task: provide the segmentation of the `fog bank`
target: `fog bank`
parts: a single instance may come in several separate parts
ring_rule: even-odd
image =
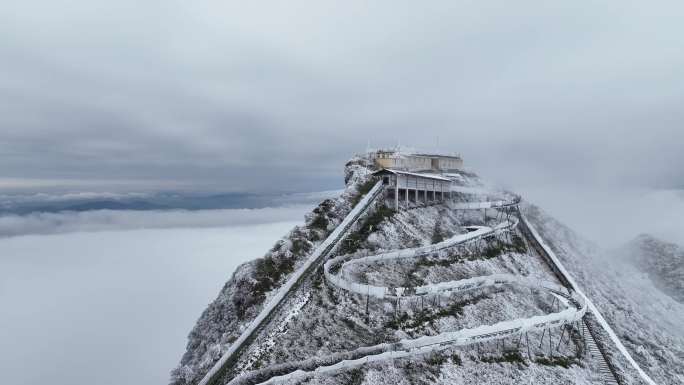
[[[153,229],[18,237],[0,239],[0,302],[2,309],[0,320],[0,341],[4,342],[0,354],[0,367],[3,383],[29,385],[74,385],[87,384],[110,385],[159,385],[167,383],[170,371],[176,364],[184,349],[187,334],[202,311],[215,296],[238,264],[262,256],[274,242],[299,222],[286,222],[244,225],[244,223],[263,221],[265,213],[250,211],[256,218],[239,217],[243,225],[224,228],[194,229]],[[286,216],[281,213],[275,213],[279,220]]]
[[[648,233],[664,240],[684,245],[684,190],[622,189],[564,185],[565,186],[523,187],[518,190],[524,198],[540,207],[570,227],[579,234],[595,242],[605,248],[617,248],[642,233]]]
[[[303,220],[304,214],[311,210],[314,204],[271,208],[251,209],[230,209],[189,211],[185,210],[147,211],[121,210],[98,210],[81,212],[35,213],[24,215],[14,215],[0,216],[0,237],[6,237],[31,234],[52,234],[78,232],[89,232],[113,230],[126,230],[148,228],[191,228],[237,226],[242,226],[260,223],[289,221],[294,219]]]

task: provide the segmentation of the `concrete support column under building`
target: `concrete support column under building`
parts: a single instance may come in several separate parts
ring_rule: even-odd
[[[396,175],[394,176],[395,188],[395,210],[397,210],[398,212],[399,206],[399,179],[398,175]]]

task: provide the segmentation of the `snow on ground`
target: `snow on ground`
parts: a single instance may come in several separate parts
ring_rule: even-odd
[[[322,283],[322,276],[312,284],[312,298],[288,324],[286,333],[280,335],[279,344],[263,357],[262,367],[275,364],[304,360],[311,357],[352,350],[360,347],[452,331],[537,315],[544,315],[558,310],[550,295],[528,289],[508,287],[479,290],[455,296],[426,297],[425,302],[403,303],[399,314],[391,302],[373,299],[367,304],[364,298],[331,288]],[[489,259],[459,257],[433,272],[434,265],[415,270],[416,265],[420,265],[421,261],[400,259],[371,268],[364,265],[354,266],[358,274],[366,267],[373,272],[366,277],[386,285],[385,279],[401,282],[407,271],[417,271],[432,282],[440,282],[447,279],[494,273],[512,273],[549,279],[548,269],[537,257],[517,252],[508,252]],[[443,206],[431,206],[398,213],[386,220],[366,243],[367,248],[382,238],[382,245],[395,245],[399,248],[421,244],[428,244],[432,241],[438,222],[444,231],[453,234],[461,231],[460,226],[471,221],[483,223],[482,215],[457,214]],[[579,371],[588,384],[591,376],[585,369],[570,365],[570,369],[555,367],[551,369],[538,369],[557,372],[553,379],[574,379]],[[540,349],[537,345],[542,335],[536,332],[531,334],[533,358],[547,350],[545,345]],[[574,343],[560,345],[558,354],[571,357],[578,348]],[[333,379],[318,375],[311,383],[335,383]],[[358,371],[362,374],[369,368],[361,367]],[[527,362],[532,368],[542,365]],[[556,330],[554,345],[560,336]],[[333,377],[345,378],[342,374]],[[529,378],[522,374],[521,379]]]
[[[267,329],[265,345],[253,344],[249,354],[239,365],[251,365],[255,368],[299,361],[368,346],[489,324],[517,318],[548,314],[558,310],[551,296],[530,289],[512,288],[507,285],[455,295],[428,296],[397,304],[391,300],[370,299],[333,288],[326,284],[321,270],[317,271],[300,289],[308,300],[290,304],[298,310],[291,316],[283,314],[282,321]],[[573,337],[563,342],[559,328],[549,333],[529,332],[529,344],[509,339],[461,349],[457,360],[448,353],[428,354],[407,359],[398,359],[349,368],[337,374],[318,374],[303,383],[322,384],[338,384],[497,383],[599,384],[603,379],[598,374],[595,360],[583,354],[580,331],[574,327],[567,330]],[[595,264],[594,249],[574,235],[541,215],[534,215],[542,223],[542,236],[550,236],[556,252],[581,284],[589,287],[587,292],[612,322],[620,336],[642,365],[662,384],[681,383],[680,369],[669,370],[668,366],[677,366],[683,357],[680,340],[663,330],[672,330],[681,311],[659,296],[655,302],[643,305],[633,300],[645,301],[651,290],[647,285],[644,293],[616,290],[623,277],[612,276],[619,270],[587,265]],[[532,249],[520,250],[515,247],[490,255],[484,250],[459,250],[455,255],[357,265],[347,273],[365,282],[398,285],[408,280],[414,286],[423,282],[434,283],[495,273],[515,274],[540,279],[555,279]],[[464,231],[462,225],[487,225],[498,212],[489,208],[487,218],[481,210],[456,211],[443,203],[396,212],[384,219],[349,257],[357,257],[380,252],[429,245]],[[346,178],[354,183],[362,183],[363,163],[356,159],[347,166]],[[482,185],[475,176],[464,174],[458,178],[466,186]],[[336,201],[335,213],[347,210],[350,195]],[[461,192],[457,199],[460,203],[477,201],[475,194]],[[515,345],[523,356],[502,356],[501,351]],[[225,299],[216,300],[224,304],[239,294],[228,290]],[[657,326],[661,315],[671,323],[665,327]],[[330,230],[342,218],[338,214],[328,226]],[[227,310],[221,308],[216,314],[217,323]],[[216,333],[199,322],[205,333]],[[663,315],[666,309],[674,310],[669,317]],[[189,347],[188,354],[196,354],[194,347]],[[487,258],[477,257],[477,253],[487,253]],[[642,314],[646,307],[652,314]],[[628,384],[637,382],[628,378]]]
[[[254,350],[250,352],[249,356],[245,363],[239,369],[239,374],[241,374],[254,369],[255,364],[258,364],[262,356],[275,348],[275,346],[281,342],[284,333],[287,333],[287,325],[293,318],[299,314],[303,306],[307,303],[310,298],[310,293],[304,293],[306,294],[294,299],[294,305],[288,311],[287,315],[269,332],[265,339],[260,340],[258,344]]]
[[[606,258],[606,253],[597,246],[581,238],[575,233],[534,206],[526,206],[525,212],[536,228],[575,279],[580,287],[598,308],[632,356],[646,373],[658,384],[684,384],[684,335],[681,324],[684,317],[684,306],[660,291],[646,275],[627,263],[619,263],[614,259]],[[629,379],[639,378],[635,372]],[[620,364],[628,368],[627,363]]]
[[[558,367],[552,367],[541,365],[533,365],[527,366],[515,363],[502,363],[484,364],[478,363],[468,358],[462,359],[462,365],[456,365],[450,362],[443,365],[439,376],[434,383],[438,384],[461,385],[473,385],[486,384],[490,385],[505,384],[562,384],[573,385],[601,383],[601,379],[597,376],[595,371],[586,370],[578,366],[572,366],[568,369],[558,370]]]
[[[189,334],[187,348],[178,365],[171,373],[171,384],[180,385],[196,383],[206,375],[224,355],[258,316],[263,308],[279,293],[279,289],[308,260],[310,255],[327,235],[336,228],[352,209],[353,203],[360,195],[359,190],[368,174],[363,159],[354,159],[345,166],[345,175],[346,189],[336,199],[326,199],[306,215],[306,225],[295,227],[284,237],[277,241],[273,247],[261,258],[250,261],[240,266],[222,288],[214,301],[206,308]]]
[[[398,286],[413,283],[425,284],[459,280],[463,279],[500,273],[505,274],[516,274],[540,279],[549,278],[540,259],[531,259],[528,255],[514,252],[507,252],[492,258],[479,258],[474,249],[464,252],[464,248],[458,248],[451,251],[447,257],[427,257],[409,261],[400,261],[394,260],[364,264],[353,264],[347,269],[348,273],[362,281],[367,282],[372,285],[381,285]]]
[[[480,356],[475,350],[453,349],[437,355],[427,355],[421,359],[414,358],[389,360],[385,362],[369,364],[366,368],[349,370],[333,376],[319,375],[307,381],[300,382],[292,381],[287,384],[336,385],[404,385],[427,384],[450,385],[479,385],[483,384],[494,385],[525,384],[602,385],[603,381],[590,360],[579,365],[575,364],[566,368],[559,366],[550,366],[526,362],[484,362],[489,358],[496,357],[483,352]]]

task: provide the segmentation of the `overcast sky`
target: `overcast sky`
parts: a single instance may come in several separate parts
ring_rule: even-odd
[[[468,166],[497,181],[515,184],[571,183],[679,187],[684,186],[684,108],[684,6],[680,1],[658,2],[431,1],[259,2],[230,1],[30,0],[3,3],[0,25],[0,188],[48,189],[58,185],[76,189],[193,189],[254,190],[279,183],[279,190],[302,190],[340,187],[343,162],[354,152],[363,151],[370,140],[372,146],[403,144],[428,149],[436,147],[462,153]]]
[[[142,192],[147,190],[316,191],[342,188],[342,166],[351,155],[370,146],[406,145],[429,150],[434,148],[461,153],[468,167],[488,178],[519,190],[591,239],[603,238],[602,246],[614,246],[645,230],[683,242],[684,194],[675,191],[643,192],[644,188],[684,188],[684,3],[680,1],[408,1],[394,0],[300,1],[162,0],[20,0],[0,4],[0,195],[18,191]],[[80,231],[132,229],[139,227],[201,227],[302,217],[298,207],[256,211],[210,212],[66,213],[3,217],[0,236],[76,232],[80,233],[2,238],[5,295],[15,318],[0,317],[0,329],[16,347],[0,355],[0,371],[31,383],[91,383],[113,367],[110,383],[155,383],[164,378],[178,353],[163,343],[179,345],[198,311],[183,306],[209,301],[237,262],[259,256],[293,222],[228,234],[224,229],[113,231],[85,234]],[[147,363],[138,359],[147,345],[164,350]],[[150,270],[159,255],[171,258],[162,273]],[[600,197],[575,193],[583,186],[606,190]],[[31,370],[24,364],[54,356],[41,370]],[[641,188],[641,192],[615,198],[615,188]],[[122,303],[119,276],[131,272]],[[176,301],[169,307],[154,295]],[[157,326],[164,318],[178,322]],[[94,310],[82,317],[83,305]],[[80,261],[90,259],[100,270]],[[234,238],[248,242],[236,247]]]

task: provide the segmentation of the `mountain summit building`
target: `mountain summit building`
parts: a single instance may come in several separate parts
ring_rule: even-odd
[[[461,157],[457,155],[425,154],[426,153],[408,153],[397,150],[377,150],[369,154],[378,169],[389,169],[413,172],[428,171],[450,171],[463,169],[463,161]]]
[[[408,208],[410,202],[417,204],[425,204],[451,198],[451,188],[453,181],[448,172],[457,172],[463,170],[463,161],[461,157],[456,155],[429,154],[423,153],[409,153],[398,150],[379,150],[368,153],[369,157],[378,171],[374,172],[375,177],[382,180],[386,193],[386,198],[395,208],[399,209],[399,202],[403,200]]]

